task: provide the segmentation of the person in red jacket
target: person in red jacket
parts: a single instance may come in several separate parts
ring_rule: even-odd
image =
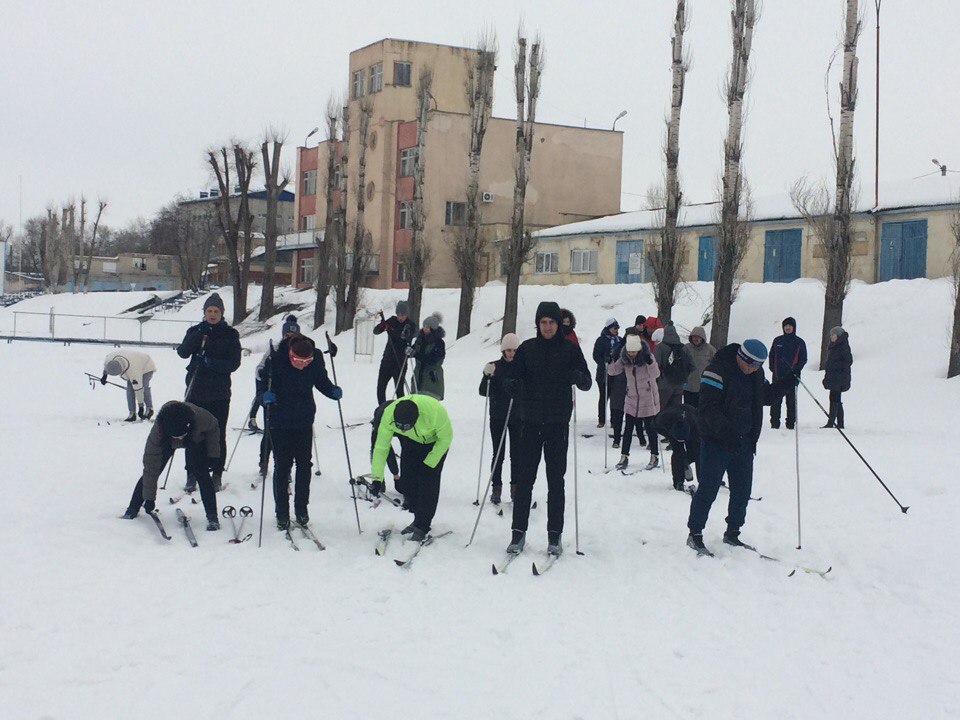
[[[563,336],[567,339],[579,345],[579,339],[575,332],[576,322],[576,318],[570,310],[561,307],[561,319],[562,321],[560,330]]]
[[[641,333],[642,336],[648,344],[651,354],[656,347],[657,343],[652,337],[655,330],[663,328],[662,322],[656,317],[650,316],[645,319]]]

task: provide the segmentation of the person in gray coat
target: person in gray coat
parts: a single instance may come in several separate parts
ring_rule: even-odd
[[[686,352],[675,327],[671,321],[663,328],[662,341],[658,341],[653,353],[654,358],[660,369],[660,375],[657,380],[657,384],[660,395],[660,409],[681,405],[683,389],[694,363]]]
[[[683,403],[695,407],[699,406],[700,388],[700,378],[702,373],[713,359],[716,353],[716,349],[708,343],[704,328],[697,326],[691,330],[688,339],[688,343],[683,346],[692,361],[693,367],[688,376],[683,392]]]

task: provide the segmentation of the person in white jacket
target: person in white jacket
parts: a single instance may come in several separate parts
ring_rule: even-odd
[[[157,367],[151,357],[147,354],[131,350],[119,350],[110,353],[105,357],[103,374],[100,380],[101,384],[106,384],[108,376],[119,376],[126,381],[126,395],[129,414],[125,421],[134,422],[138,417],[148,421],[154,414],[150,382]]]

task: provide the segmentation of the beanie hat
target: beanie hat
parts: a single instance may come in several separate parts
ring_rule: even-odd
[[[223,302],[218,293],[214,292],[204,300],[203,309],[205,312],[208,307],[213,306],[218,307],[222,314],[224,311],[224,306]]]
[[[614,326],[619,327],[619,323],[615,317],[608,317],[605,322],[604,329],[607,330]]]
[[[651,338],[655,343],[659,343],[663,341],[664,333],[664,328],[657,328],[652,332]]]
[[[409,399],[403,399],[398,401],[394,409],[394,424],[404,429],[408,429],[414,426],[419,416],[419,409],[416,403]]]
[[[515,350],[519,347],[520,341],[518,336],[513,333],[508,333],[502,337],[500,347],[501,351],[511,350]]]
[[[546,317],[554,320],[559,326],[561,323],[561,311],[558,303],[550,301],[541,301],[538,306],[536,313],[535,322],[538,326],[541,319]]]
[[[185,402],[173,401],[163,406],[157,416],[156,422],[165,437],[179,437],[188,433],[194,420],[194,413]]]
[[[836,326],[830,329],[830,333],[835,335],[839,338],[847,332],[840,326]]]
[[[117,358],[115,357],[108,361],[104,366],[104,374],[117,376],[121,375],[129,366],[128,362],[126,362],[127,368],[125,368],[121,358]]]
[[[300,327],[295,316],[291,314],[286,317],[282,326],[282,330],[281,334],[285,337],[287,334],[294,333],[300,333]]]
[[[641,315],[637,315],[635,321],[635,325],[643,325],[646,321],[646,316]]]
[[[407,301],[401,300],[396,304],[395,314],[400,315],[409,315],[409,305]]]
[[[789,325],[793,327],[796,332],[796,322],[795,318],[791,317],[786,317],[782,323],[782,327]]]
[[[766,347],[759,339],[746,339],[740,346],[737,353],[740,358],[751,365],[757,366],[761,366],[767,358],[768,352]]]
[[[643,341],[639,335],[635,334],[630,334],[626,336],[625,347],[627,352],[641,352],[643,345]]]
[[[442,313],[436,312],[430,315],[424,320],[422,324],[428,327],[431,331],[435,331],[439,328],[443,318]]]
[[[690,332],[690,337],[700,337],[705,343],[707,339],[704,328],[700,326],[695,326]]]

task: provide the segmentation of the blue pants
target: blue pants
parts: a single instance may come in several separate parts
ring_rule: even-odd
[[[711,507],[717,495],[723,476],[727,474],[730,493],[726,522],[729,531],[737,532],[745,522],[746,510],[752,488],[753,462],[753,452],[749,442],[742,442],[740,451],[734,452],[715,442],[703,440],[700,450],[700,466],[698,470],[698,488],[692,500],[688,522],[688,527],[691,533],[700,535],[705,527]]]

